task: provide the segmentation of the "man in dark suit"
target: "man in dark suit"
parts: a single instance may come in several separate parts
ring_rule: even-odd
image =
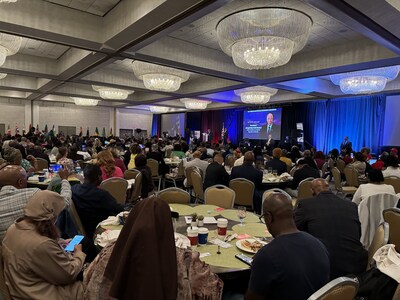
[[[287,172],[287,164],[280,160],[282,150],[279,148],[275,148],[272,153],[273,159],[268,161],[266,164],[266,168],[272,168],[272,170],[276,170],[278,175],[280,175],[283,173]]]
[[[352,152],[352,142],[351,142],[348,140],[348,136],[345,136],[343,141],[340,146],[340,149],[341,153],[343,156]]]
[[[259,134],[260,138],[268,138],[269,134],[271,134],[273,139],[278,140],[280,140],[280,132],[281,130],[280,125],[274,123],[274,116],[272,113],[268,113],[266,117],[266,124],[263,126],[262,127]]]
[[[295,210],[295,221],[298,229],[307,232],[320,240],[326,247],[330,255],[330,279],[332,280],[338,277],[353,274],[357,275],[365,271],[367,264],[368,254],[360,242],[361,230],[361,226],[359,221],[357,205],[347,200],[342,199],[333,194],[329,189],[329,186],[324,179],[315,179],[312,183],[312,189],[314,198],[300,200]]]
[[[297,189],[300,182],[305,179],[310,177],[315,178],[320,178],[320,174],[319,171],[311,166],[312,164],[311,160],[313,160],[312,158],[308,157],[309,158],[304,158],[299,160],[298,165],[298,170],[296,170],[293,177],[292,188],[293,189]]]
[[[222,157],[221,153],[217,152],[214,152],[213,157],[213,162],[207,167],[204,180],[203,187],[204,190],[211,186],[218,184],[222,184],[223,185],[228,186],[229,182],[229,175],[226,171],[224,166],[222,165],[224,161],[223,157]]]

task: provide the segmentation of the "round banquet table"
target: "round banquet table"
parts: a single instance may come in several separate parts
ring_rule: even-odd
[[[42,190],[46,190],[48,187],[52,179],[50,178],[46,178],[44,182],[39,182],[38,177],[39,175],[37,174],[33,176],[28,178],[27,183],[27,187],[33,188],[38,188]],[[73,174],[68,177],[68,180],[71,185],[71,186],[75,184],[80,184],[81,182],[79,178],[77,177],[80,175]]]

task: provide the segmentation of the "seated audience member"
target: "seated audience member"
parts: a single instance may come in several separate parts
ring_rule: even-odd
[[[73,255],[64,251],[58,242],[59,236],[55,223],[58,215],[64,208],[64,198],[55,192],[47,191],[39,191],[30,198],[23,210],[24,216],[16,221],[8,230],[2,244],[2,251],[4,263],[4,277],[12,298],[17,299],[35,299],[39,300],[46,299],[83,299],[83,287],[81,282],[76,279],[82,269],[86,255],[82,251],[82,245],[75,245]]]
[[[67,158],[68,158],[74,161],[83,160],[84,160],[84,157],[81,155],[77,153],[79,149],[78,148],[76,144],[74,144],[69,148]]]
[[[370,153],[371,149],[370,151],[370,148],[366,147],[363,147],[360,151],[364,158],[364,161],[368,163],[371,158],[372,160],[372,155]]]
[[[89,164],[84,169],[84,184],[77,184],[72,187],[72,198],[86,233],[86,235],[89,239],[93,239],[93,235],[97,225],[102,221],[106,219],[110,216],[114,216],[123,210],[123,206],[117,203],[116,201],[107,191],[97,188],[100,184],[102,180],[102,173],[99,165]]]
[[[287,157],[288,151],[286,149],[282,149],[281,154],[280,160],[284,162],[287,166],[291,167],[292,166],[292,162],[290,158]]]
[[[244,155],[244,161],[242,165],[240,166],[236,166],[232,168],[230,179],[240,178],[244,178],[249,180],[253,182],[254,184],[256,189],[260,189],[262,184],[262,179],[263,175],[262,171],[256,169],[253,165],[255,159],[254,155],[252,151],[247,151]]]
[[[382,152],[379,158],[375,163],[371,165],[372,167],[373,168],[379,170],[383,170],[386,164],[386,161],[389,156],[390,155],[386,152]]]
[[[57,164],[60,164],[64,166],[73,166],[73,162],[71,158],[70,160],[68,157],[68,149],[65,147],[61,147],[58,149],[58,153],[56,157]]]
[[[290,200],[282,193],[272,193],[265,200],[263,204],[263,210],[264,214],[260,217],[265,221],[268,230],[275,239],[266,245],[257,252],[252,263],[250,280],[248,290],[246,294],[246,300],[270,299],[288,299],[305,300],[325,284],[329,281],[330,265],[328,252],[325,247],[318,239],[307,233],[298,231],[294,222],[292,204]]]
[[[256,146],[253,151],[255,159],[255,167],[260,170],[263,169],[264,169],[264,163],[265,165],[264,157],[262,153],[262,148],[260,146]]]
[[[319,170],[323,169],[322,168],[325,163],[326,162],[324,153],[321,151],[317,151],[315,154],[314,159],[316,163]]]
[[[36,158],[40,158],[45,159],[48,163],[50,166],[50,160],[48,155],[44,153],[41,146],[36,145],[32,150],[30,153],[30,155],[34,156]]]
[[[185,154],[182,150],[182,146],[178,143],[175,143],[173,147],[173,152],[172,150],[171,155],[172,159],[173,157],[177,157],[181,159],[185,158]]]
[[[360,241],[361,235],[361,226],[358,215],[357,205],[347,200],[340,198],[332,193],[327,182],[323,179],[313,179],[312,184],[313,198],[300,200],[295,210],[295,221],[298,229],[307,232],[320,240],[326,247],[330,256],[330,280],[350,274],[358,275],[366,270],[368,255]]]
[[[123,174],[126,170],[126,167],[123,161],[120,157],[119,155],[119,151],[116,147],[112,147],[111,146],[110,151],[114,159],[116,167],[119,167]]]
[[[22,155],[19,149],[17,149],[12,147],[8,147],[4,150],[4,154],[3,157],[7,162],[8,164],[13,165],[17,165],[23,167],[25,171],[29,174],[34,173],[37,169],[37,160],[31,155],[27,155],[27,159],[23,159]]]
[[[384,177],[395,176],[400,177],[400,170],[398,166],[398,160],[395,156],[391,155],[389,155],[387,159],[385,164],[387,168],[386,169],[382,171]]]
[[[296,197],[297,197],[298,192],[297,190],[298,186],[302,180],[309,178],[320,178],[320,174],[318,170],[310,166],[309,164],[310,158],[311,160],[313,159],[309,157],[299,160],[298,164],[298,168],[294,173],[293,178],[292,185],[290,188],[286,188],[286,190],[291,196]]]
[[[0,169],[0,221],[0,240],[2,240],[8,227],[15,222],[14,221],[23,216],[23,208],[26,204],[29,198],[41,190],[37,188],[27,188],[27,173],[21,166],[9,165]],[[71,187],[68,181],[68,170],[60,170],[57,175],[62,179],[61,186],[61,196],[63,197],[65,206],[69,206],[71,199]]]
[[[136,167],[135,162],[135,158],[138,154],[142,153],[142,149],[141,149],[140,145],[136,144],[131,144],[129,148],[131,153],[129,159],[129,163],[128,161],[127,167],[128,169],[132,169]]]
[[[395,194],[394,186],[390,185],[384,184],[384,178],[381,170],[371,169],[368,175],[369,183],[363,184],[360,185],[354,195],[352,201],[358,205],[367,197],[373,195],[382,193],[386,193]]]
[[[267,162],[265,166],[267,169],[272,168],[272,170],[276,170],[278,175],[280,175],[283,173],[287,172],[287,164],[280,160],[281,152],[283,151],[279,148],[275,148],[274,150],[273,148],[272,154],[273,158]]]
[[[243,164],[244,160],[244,155],[247,151],[247,149],[243,147],[241,149],[237,149],[235,152],[235,155],[236,159],[234,163],[234,166],[239,166]]]
[[[159,162],[159,175],[163,175],[169,171],[169,167],[165,164],[164,158],[161,152],[159,152],[159,149],[158,144],[152,144],[151,147],[151,151],[147,153],[147,159],[153,159]]]
[[[115,166],[115,161],[110,151],[106,150],[105,150],[98,152],[97,159],[97,163],[100,167],[102,172],[102,180],[105,180],[114,177],[124,178],[124,174],[120,168]]]
[[[367,164],[366,163],[363,155],[361,152],[357,152],[354,157],[354,161],[349,165],[351,166],[357,171],[358,175],[358,179],[360,183],[364,183],[367,182],[366,171]]]
[[[203,160],[200,159],[202,153],[198,150],[193,153],[193,159],[185,164],[185,168],[195,166],[202,170],[204,175],[206,172],[206,170],[209,165],[209,164],[207,161]]]
[[[288,155],[287,157],[289,157],[292,161],[292,163],[296,163],[298,159],[300,159],[302,156],[300,152],[298,147],[296,146],[292,146],[291,151]]]
[[[135,161],[136,169],[140,171],[142,175],[142,185],[141,196],[143,199],[148,197],[149,193],[153,191],[154,189],[154,185],[153,183],[151,170],[147,165],[147,160],[145,155],[143,154],[139,154],[135,157]]]
[[[222,165],[224,160],[223,159],[222,154],[218,152],[214,152],[213,162],[209,164],[206,170],[203,187],[204,190],[211,186],[218,184],[222,184],[223,185],[228,186],[229,182],[229,175],[226,170],[224,166]]]
[[[85,300],[100,300],[113,298],[124,299],[221,299],[223,284],[216,274],[210,273],[210,267],[199,260],[199,253],[175,247],[173,228],[171,220],[171,214],[167,203],[157,198],[152,197],[138,203],[132,210],[116,243],[109,243],[102,251],[96,259],[87,269],[84,274]]]

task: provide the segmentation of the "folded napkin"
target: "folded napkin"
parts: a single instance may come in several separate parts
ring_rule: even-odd
[[[185,236],[179,233],[174,232],[175,240],[175,246],[182,249],[188,249],[190,247],[190,243],[189,239]]]
[[[109,243],[117,240],[118,237],[121,231],[122,230],[107,230],[102,233],[96,236],[95,243],[95,245],[97,245],[103,248]]]
[[[110,216],[105,220],[104,220],[97,225],[97,227],[104,225],[120,225],[119,216],[119,215],[115,216]]]

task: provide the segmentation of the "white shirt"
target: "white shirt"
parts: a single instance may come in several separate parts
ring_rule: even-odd
[[[382,184],[376,184],[368,183],[366,184],[361,184],[358,188],[353,197],[352,202],[356,203],[357,205],[368,196],[377,194],[384,193],[396,194],[393,186],[392,185]]]
[[[235,160],[234,165],[234,166],[238,166],[243,165],[244,160],[244,156],[240,157],[239,159]]]
[[[399,168],[395,168],[395,167],[390,166],[388,167],[387,168],[387,169],[382,171],[384,177],[395,176],[400,177],[400,170]]]

